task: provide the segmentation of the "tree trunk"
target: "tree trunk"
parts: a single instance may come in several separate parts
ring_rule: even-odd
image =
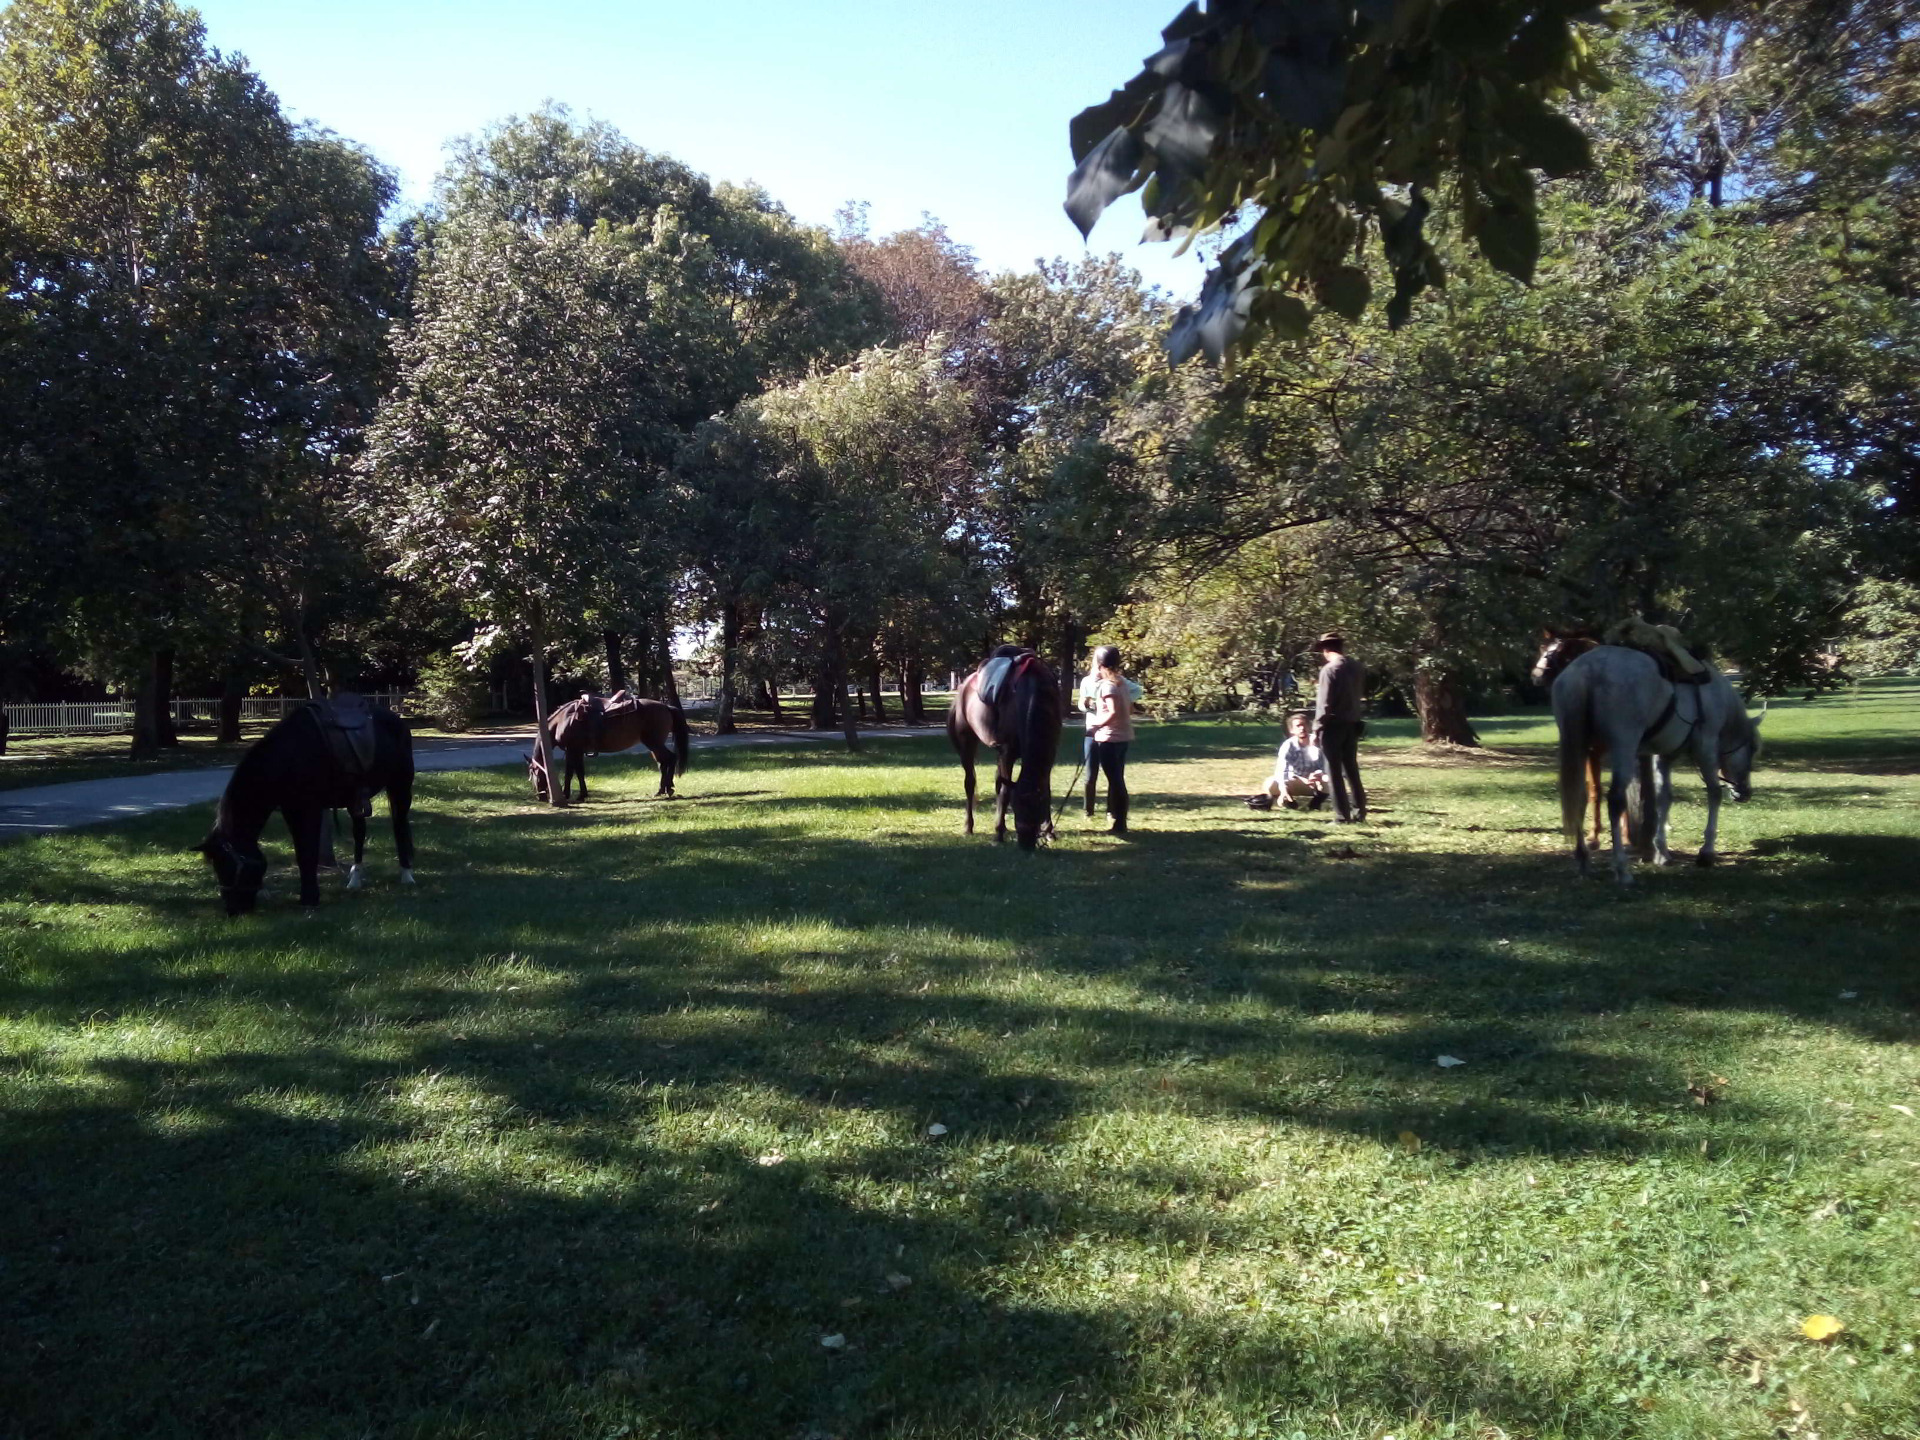
[[[155,701],[157,742],[161,748],[179,748],[180,741],[171,706],[173,695],[173,681],[175,654],[173,647],[169,646],[156,651],[154,659],[155,673]]]
[[[830,626],[828,640],[829,662],[835,694],[843,703],[847,677],[847,671],[839,626]],[[859,752],[858,725],[852,707],[841,703],[842,729],[849,751]]]
[[[229,667],[225,676],[218,717],[217,743],[228,744],[238,743],[242,737],[241,726],[242,703],[245,694],[246,684],[243,669],[237,664]]]
[[[622,635],[618,629],[608,629],[602,635],[607,660],[609,684],[613,692],[628,689],[628,680],[622,657]]]
[[[723,735],[735,733],[733,715],[735,700],[734,690],[737,667],[737,650],[740,628],[737,602],[729,598],[722,606],[721,669],[721,682],[716,707],[716,733]]]
[[[907,723],[915,725],[925,724],[926,718],[922,688],[924,681],[924,675],[917,652],[910,652],[902,658],[900,670],[902,691],[902,707]]]
[[[670,644],[671,628],[663,616],[662,622],[656,630],[658,652],[657,659],[662,679],[662,698],[677,708],[682,706],[673,670]]]
[[[134,725],[129,755],[134,759],[156,758],[160,749],[157,708],[158,654],[149,657],[142,670],[134,695]]]
[[[1424,663],[1415,668],[1415,702],[1421,724],[1422,740],[1428,743],[1441,742],[1475,747],[1480,743],[1467,717],[1464,702],[1452,674]]]
[[[769,711],[776,721],[782,721],[784,717],[777,684],[761,680],[761,685],[766,702],[764,708]]]
[[[637,694],[657,699],[660,693],[655,672],[655,652],[650,627],[640,624],[635,631],[636,641],[633,666],[630,678]]]
[[[304,603],[290,616],[290,624],[296,640],[304,682],[309,700],[319,700],[325,698],[326,691],[317,656],[308,633],[306,623],[306,610]]]
[[[543,614],[536,604],[530,617],[532,648],[532,680],[536,727],[534,758],[537,769],[545,779],[550,806],[560,807],[566,804],[558,780],[554,773],[547,736],[548,704],[546,678],[546,637]]]
[[[832,728],[837,720],[840,708],[844,708],[844,695],[836,693],[834,686],[835,660],[837,646],[832,615],[829,611],[824,623],[819,652],[816,658],[816,672],[809,720],[810,728],[820,730]]]
[[[888,723],[883,700],[883,677],[881,656],[876,648],[869,665],[869,678],[873,699],[875,722],[881,725]]]
[[[1086,631],[1070,613],[1062,616],[1060,624],[1060,648],[1058,672],[1065,697],[1070,699],[1074,683],[1073,678],[1077,673],[1086,641]]]

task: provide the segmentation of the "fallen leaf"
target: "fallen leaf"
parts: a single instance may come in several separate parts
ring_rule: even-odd
[[[846,1348],[847,1342],[845,1334],[837,1333],[822,1337],[820,1342],[823,1348],[834,1350],[840,1350]]]
[[[932,1137],[938,1137],[946,1135],[949,1129],[943,1124],[935,1122],[927,1127],[926,1134]]]
[[[1422,1146],[1422,1142],[1419,1136],[1410,1130],[1404,1130],[1398,1133],[1397,1139],[1401,1148],[1409,1152],[1418,1152]]]
[[[1816,1314],[1807,1317],[1801,1328],[1805,1337],[1818,1341],[1828,1341],[1846,1328],[1843,1322],[1830,1315]]]
[[[1459,1058],[1446,1054],[1442,1054],[1436,1057],[1436,1065],[1441,1068],[1451,1068],[1464,1065],[1465,1061]]]
[[[1688,1094],[1697,1106],[1706,1107],[1716,1102],[1719,1098],[1718,1092],[1710,1086],[1704,1085],[1689,1085]]]
[[[885,1278],[887,1285],[894,1290],[904,1289],[912,1284],[912,1278],[899,1272],[890,1272]]]
[[[1889,1105],[1889,1108],[1910,1118],[1915,1118],[1915,1112],[1911,1107],[1898,1103]]]
[[[756,1157],[756,1163],[762,1166],[773,1166],[783,1163],[786,1157],[780,1152],[771,1152]]]
[[[1844,990],[1838,993],[1838,998],[1845,1000],[1850,1000],[1858,998],[1858,990]]]

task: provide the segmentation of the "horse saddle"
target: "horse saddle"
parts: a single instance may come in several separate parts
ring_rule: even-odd
[[[361,818],[371,817],[371,796],[378,787],[371,782],[376,762],[377,743],[373,704],[363,695],[343,692],[316,703],[315,712],[330,754],[348,782],[352,795],[348,812]]]
[[[1013,654],[995,654],[984,663],[980,670],[979,699],[989,706],[995,702],[1000,691],[1025,663],[1035,658],[1030,650]]]

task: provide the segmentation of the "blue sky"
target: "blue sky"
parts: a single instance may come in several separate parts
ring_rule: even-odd
[[[827,224],[845,201],[867,200],[876,233],[912,225],[931,212],[990,269],[1025,268],[1040,256],[1081,254],[1083,242],[1060,208],[1070,161],[1067,121],[1136,72],[1180,0],[983,0],[947,5],[918,0],[716,0],[668,5],[651,0],[582,0],[543,5],[502,0],[205,0],[198,7],[215,47],[244,54],[292,113],[359,141],[400,173],[404,194],[425,197],[448,139],[554,99],[612,123],[643,148],[669,153],[718,180],[757,181],[805,222]],[[1203,266],[1193,254],[1175,261],[1168,246],[1136,245],[1143,221],[1135,197],[1122,198],[1093,233],[1093,249],[1121,251],[1151,281],[1185,297],[1196,291]]]

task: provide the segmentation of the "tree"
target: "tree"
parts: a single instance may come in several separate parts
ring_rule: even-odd
[[[1588,133],[1565,109],[1576,97],[1602,92],[1637,63],[1633,47],[1608,43],[1619,16],[1574,0],[1529,5],[1489,0],[1210,0],[1181,10],[1139,75],[1073,120],[1067,210],[1084,233],[1118,196],[1141,188],[1150,239],[1183,239],[1216,231],[1231,233],[1196,305],[1181,311],[1168,340],[1177,360],[1200,351],[1219,360],[1249,326],[1298,339],[1307,332],[1314,304],[1353,320],[1369,306],[1374,284],[1358,255],[1374,237],[1393,288],[1386,316],[1397,327],[1423,289],[1444,284],[1447,271],[1425,228],[1442,201],[1486,263],[1523,282],[1531,279],[1542,249],[1535,171],[1557,178],[1586,170],[1592,158]],[[1669,153],[1696,189],[1718,201],[1737,146],[1790,138],[1803,167],[1782,177],[1818,178],[1837,123],[1868,133],[1841,168],[1866,172],[1877,186],[1910,172],[1915,38],[1897,0],[1791,0],[1781,3],[1676,0],[1671,17],[1656,12],[1649,29],[1701,39],[1675,74],[1688,136]],[[1737,50],[1752,63],[1727,64]]]
[[[207,47],[197,16],[164,0],[20,0],[0,15],[0,213],[5,213],[7,323],[0,340],[34,367],[5,454],[11,514],[32,537],[37,589],[91,668],[136,690],[136,754],[159,744],[162,694],[176,644],[233,631],[233,597],[246,587],[254,553],[235,518],[260,509],[264,475],[287,457],[323,454],[339,424],[335,411],[356,385],[370,385],[379,321],[369,313],[378,265],[374,225],[392,184],[359,150],[288,124],[271,93],[241,63]]]
[[[369,504],[401,574],[446,589],[481,623],[526,636],[534,660],[537,764],[546,770],[546,663],[550,642],[605,584],[634,542],[633,517],[645,494],[657,420],[642,403],[660,363],[649,318],[655,281],[645,254],[604,225],[594,229],[473,220],[451,223],[438,238],[420,281],[415,321],[395,339],[399,379],[369,431],[361,470],[369,482]],[[548,783],[548,795],[561,804],[559,786]]]
[[[814,615],[818,633],[816,703],[843,691],[853,642],[872,643],[900,606],[954,604],[964,592],[973,558],[955,535],[949,498],[973,467],[976,438],[968,395],[948,373],[936,345],[869,350],[848,366],[769,391],[739,407],[732,424],[759,458],[763,489],[759,500],[780,539],[779,576]],[[857,748],[856,721],[850,710],[842,715],[849,748]]]

